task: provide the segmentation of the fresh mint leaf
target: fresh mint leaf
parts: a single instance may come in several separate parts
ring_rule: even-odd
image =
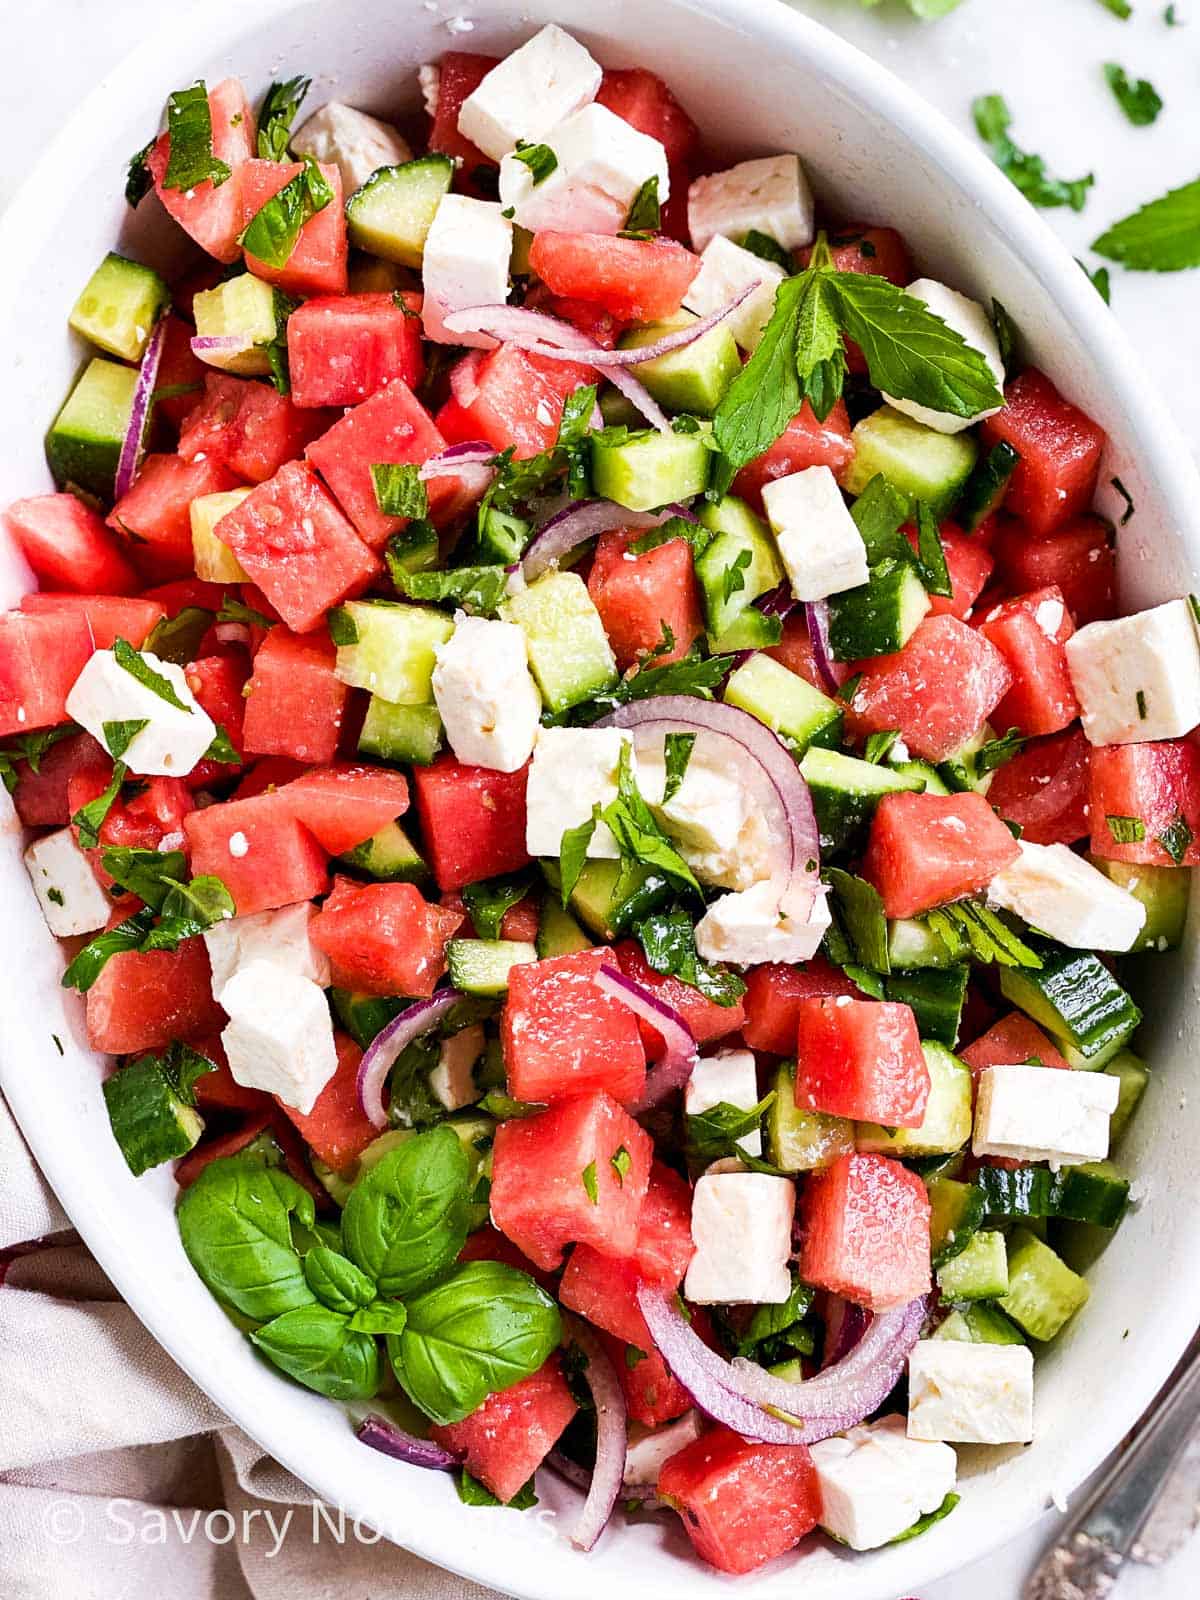
[[[126,202],[132,209],[136,209],[140,202],[153,186],[153,179],[148,166],[148,158],[157,140],[153,138],[131,157],[128,163],[124,195]]]
[[[1105,817],[1107,825],[1114,842],[1125,844],[1144,841],[1146,834],[1145,823],[1139,818],[1135,817],[1109,814]]]
[[[20,776],[16,767],[21,763],[26,763],[33,774],[39,774],[41,760],[48,749],[61,740],[79,731],[73,723],[59,727],[37,731],[20,737],[0,750],[0,781],[11,795],[15,790]]]
[[[908,1528],[887,1542],[891,1545],[905,1543],[919,1536],[949,1515],[960,1502],[961,1496],[951,1490],[934,1511],[927,1513],[920,1517]],[[1111,10],[1116,3],[1124,4],[1124,0],[1102,0]]]
[[[71,818],[71,823],[77,829],[79,846],[85,850],[97,848],[100,842],[99,836],[100,830],[118,796],[127,771],[123,762],[117,760],[114,765],[110,783],[100,795],[80,808]]]
[[[1133,15],[1133,6],[1130,0],[1099,0],[1100,4],[1107,10],[1119,19],[1127,20]]]
[[[442,571],[423,571],[400,574],[396,587],[409,598],[439,603],[452,603],[479,615],[493,615],[507,594],[508,572],[504,566],[489,566],[454,568]]]
[[[180,698],[174,686],[169,679],[152,668],[146,658],[122,638],[116,638],[111,651],[117,664],[142,684],[174,708],[191,715],[193,709]]]
[[[285,162],[291,159],[290,142],[292,124],[312,82],[308,77],[298,76],[285,81],[272,83],[268,90],[259,113],[257,137],[257,153],[259,158],[276,162]]]
[[[1021,150],[1010,138],[1011,113],[1004,98],[997,93],[976,98],[972,106],[975,125],[980,137],[989,148],[994,161],[1028,200],[1039,208],[1069,207],[1076,212],[1082,211],[1094,181],[1093,173],[1077,180],[1062,180],[1051,177],[1046,171],[1044,159]]]
[[[369,466],[376,504],[380,512],[386,516],[427,519],[429,506],[427,489],[420,477],[420,466],[414,463],[376,463]]]
[[[595,831],[601,820],[601,807],[597,802],[590,818],[575,826],[564,830],[560,843],[559,864],[561,883],[561,904],[566,908],[586,864],[588,849]]]
[[[62,986],[85,994],[94,983],[108,960],[116,954],[139,949],[144,939],[153,927],[153,912],[148,908],[144,908],[133,916],[110,930],[97,934],[84,945],[67,967],[61,980]]]
[[[593,722],[621,705],[650,696],[683,694],[709,700],[733,666],[734,656],[701,657],[696,647],[674,663],[656,665],[650,656],[632,676],[622,679],[613,689],[602,693],[572,711],[569,720],[573,726]]]
[[[664,742],[665,781],[663,803],[668,803],[678,791],[685,777],[696,740],[696,733],[667,733]]]
[[[1099,267],[1092,272],[1082,260],[1076,258],[1078,264],[1101,297],[1106,305],[1111,305],[1111,287],[1109,269],[1104,266]]]
[[[1130,123],[1139,127],[1151,125],[1157,118],[1163,107],[1163,101],[1151,83],[1144,79],[1131,80],[1123,67],[1116,63],[1110,62],[1104,65],[1105,78],[1123,112]]]
[[[1015,322],[1005,307],[997,298],[993,297],[991,304],[991,318],[1002,365],[1007,373],[1012,370],[1019,343],[1019,335]]]
[[[233,744],[227,731],[223,725],[217,724],[214,737],[204,754],[204,759],[227,765],[242,765],[242,759]]]
[[[654,174],[644,181],[637,193],[626,217],[625,231],[637,233],[658,231],[661,221],[661,212],[658,175]]]
[[[231,168],[214,157],[213,149],[211,115],[206,86],[202,79],[193,85],[169,95],[167,109],[167,131],[169,135],[169,158],[162,185],[164,189],[187,192],[208,179],[217,188],[231,177]]]
[[[690,545],[694,557],[700,556],[716,536],[701,523],[674,514],[658,526],[649,530],[630,543],[628,553],[635,555],[640,555],[675,540],[682,540]]]
[[[824,421],[842,394],[847,369],[843,337],[844,308],[839,301],[827,242],[823,233],[818,239],[808,268],[800,279],[803,286],[797,303],[795,341],[795,357],[802,401],[807,399],[819,421]]]
[[[236,622],[249,626],[267,628],[273,626],[272,620],[259,611],[247,605],[237,596],[225,595],[217,615],[217,620],[221,622]]]
[[[333,190],[313,158],[305,156],[302,170],[260,208],[238,237],[246,252],[267,265],[279,269],[286,266],[298,242],[301,231],[305,224],[333,201]]]
[[[370,1399],[377,1393],[383,1376],[379,1348],[371,1334],[352,1331],[347,1317],[315,1302],[286,1312],[248,1334],[253,1344],[278,1368],[304,1386],[324,1396],[343,1401]]]
[[[1027,742],[1027,738],[1021,735],[1017,727],[1010,727],[1003,736],[987,741],[975,752],[972,763],[976,778],[980,778],[997,769],[1020,753]]]
[[[923,501],[917,504],[918,541],[917,554],[918,573],[927,593],[941,597],[953,596],[953,585],[950,578],[938,523],[931,509]]]
[[[660,975],[673,977],[698,990],[714,1003],[727,1007],[736,1004],[746,990],[746,983],[732,970],[702,962],[697,954],[692,918],[679,906],[650,913],[633,930],[641,945],[647,964]]]
[[[461,1143],[451,1130],[441,1127],[419,1134],[385,1156],[354,1185],[343,1212],[342,1225],[346,1253],[377,1285],[383,1296],[404,1298],[454,1261],[465,1242],[469,1218],[468,1198],[469,1162]]]
[[[1181,866],[1184,862],[1194,837],[1193,833],[1185,817],[1180,813],[1157,837],[1157,841],[1171,858],[1176,866]]]
[[[722,1102],[704,1111],[686,1118],[686,1147],[689,1163],[696,1167],[706,1167],[718,1160],[735,1158],[756,1171],[775,1171],[770,1165],[747,1153],[739,1144],[740,1139],[761,1130],[762,1119],[774,1101],[776,1093],[773,1089],[756,1105],[749,1109]]]
[[[502,921],[507,911],[519,903],[529,894],[533,880],[529,871],[504,877],[498,877],[466,886],[461,893],[478,938],[486,940],[499,939]]]
[[[1094,242],[1092,248],[1099,254],[1132,270],[1169,272],[1200,267],[1200,178],[1144,206],[1112,226]]]
[[[741,248],[780,268],[790,276],[794,270],[794,263],[790,254],[770,235],[757,229],[750,229],[740,241]]]
[[[729,478],[776,441],[800,408],[802,396],[797,369],[797,340],[800,306],[811,276],[807,273],[782,281],[776,292],[774,309],[755,350],[729,386],[713,417],[713,436],[724,458]]]
[[[912,549],[900,530],[909,520],[911,501],[878,472],[869,482],[851,506],[851,516],[866,548],[868,563],[873,566],[887,559],[912,561]]]
[[[543,143],[530,143],[518,138],[513,155],[529,169],[533,186],[537,187],[556,170],[559,164],[556,156],[551,147]]]
[[[745,588],[745,570],[751,565],[752,553],[749,548],[742,548],[723,570],[721,575],[723,600],[727,604],[734,594]]]
[[[169,891],[185,879],[187,869],[186,858],[182,851],[160,851],[148,848],[119,846],[106,849],[102,856],[102,868],[123,889],[136,896],[156,911],[160,911]]]

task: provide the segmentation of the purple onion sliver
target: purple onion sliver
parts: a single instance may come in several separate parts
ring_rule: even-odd
[[[765,615],[785,617],[794,609],[797,603],[789,584],[785,582],[770,591],[755,602],[755,607]]]
[[[810,642],[817,670],[829,690],[836,694],[848,676],[848,670],[834,660],[829,638],[829,612],[827,600],[805,602],[804,607]]]
[[[231,353],[250,350],[254,345],[241,335],[198,335],[192,337],[189,342],[192,352],[202,357],[205,353]]]
[[[428,1439],[422,1439],[403,1430],[378,1414],[369,1414],[356,1428],[356,1437],[364,1444],[394,1458],[422,1468],[437,1470],[449,1470],[458,1466],[460,1460],[454,1453]]]
[[[581,544],[601,533],[617,529],[641,528],[650,529],[661,524],[671,514],[668,510],[658,514],[633,512],[610,501],[593,499],[574,501],[549,519],[539,531],[523,558],[521,565],[526,580],[531,582]]]
[[[670,1093],[686,1084],[694,1071],[698,1058],[695,1040],[690,1028],[681,1014],[646,987],[614,967],[605,965],[597,971],[594,981],[603,992],[619,1000],[662,1036],[666,1048],[664,1058],[648,1073],[643,1094],[631,1109],[636,1115],[651,1109]]]
[[[387,1077],[400,1053],[411,1041],[434,1026],[461,996],[455,988],[444,988],[430,998],[420,1000],[405,1009],[386,1026],[369,1045],[360,1061],[356,1083],[356,1092],[359,1105],[374,1127],[382,1131],[388,1127],[389,1119],[383,1096]]]
[[[591,1392],[596,1414],[597,1436],[595,1464],[580,1518],[570,1537],[576,1547],[586,1551],[593,1548],[610,1519],[623,1485],[627,1446],[627,1411],[623,1390],[612,1364],[598,1339],[587,1325],[571,1318],[569,1328],[571,1337],[586,1358],[582,1376]]]
[[[120,452],[114,479],[114,499],[118,500],[132,487],[140,461],[145,438],[165,340],[166,320],[162,317],[151,332],[143,356],[133,394],[129,419]]]

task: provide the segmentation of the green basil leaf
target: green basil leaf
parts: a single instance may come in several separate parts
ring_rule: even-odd
[[[346,1317],[316,1302],[287,1311],[249,1334],[252,1342],[281,1370],[312,1391],[330,1398],[345,1401],[371,1399],[378,1391],[383,1374],[378,1345],[370,1334],[351,1330]]]
[[[167,109],[167,131],[170,136],[168,165],[163,180],[163,188],[187,192],[210,178],[216,188],[231,177],[231,168],[213,155],[211,115],[206,86],[202,79],[195,84],[169,95]]]
[[[1114,224],[1093,243],[1091,249],[1133,271],[1178,271],[1200,266],[1200,182],[1199,178],[1141,207],[1138,211]]]
[[[394,1335],[402,1332],[407,1322],[407,1310],[401,1302],[377,1299],[369,1304],[354,1311],[349,1320],[349,1326],[353,1331],[377,1335]]]
[[[136,650],[124,639],[119,638],[114,641],[112,651],[117,664],[144,686],[173,707],[190,714],[193,708],[184,702],[169,679],[155,670],[140,652]]]
[[[455,1260],[465,1241],[469,1219],[469,1161],[460,1141],[452,1131],[442,1126],[412,1138],[386,1156],[354,1185],[343,1212],[343,1237],[348,1255],[376,1282],[382,1295],[403,1298]]]
[[[500,939],[500,929],[505,914],[529,894],[533,881],[531,873],[527,872],[495,878],[467,886],[462,891],[463,900],[475,929],[478,938],[486,940]]]
[[[510,1501],[503,1502],[464,1468],[459,1469],[457,1489],[460,1500],[464,1505],[476,1507],[505,1507],[518,1510],[530,1509],[538,1504],[533,1476],[528,1480]]]
[[[303,1259],[303,1270],[306,1281],[318,1300],[329,1309],[349,1316],[375,1299],[375,1286],[372,1280],[344,1255],[328,1246],[317,1245],[307,1251]]]
[[[692,919],[682,907],[653,912],[636,925],[634,930],[649,966],[660,975],[677,977],[681,982],[697,989],[714,1003],[727,1007],[736,1004],[746,990],[746,983],[732,970],[701,961],[697,954]]]
[[[644,181],[637,193],[626,217],[624,232],[651,233],[657,231],[661,224],[661,212],[658,175],[654,174]]]
[[[123,762],[117,760],[114,765],[111,780],[104,792],[80,808],[71,818],[71,823],[78,831],[78,842],[83,850],[98,848],[100,842],[99,833],[113,805],[116,801],[125,778],[127,770]]]
[[[1038,208],[1054,208],[1066,205],[1076,212],[1083,211],[1088,193],[1094,182],[1093,174],[1074,180],[1062,180],[1051,177],[1046,171],[1044,158],[1020,150],[1010,138],[1011,113],[1003,97],[996,93],[977,98],[971,105],[977,132],[989,149],[994,161],[1028,200]]]
[[[1135,126],[1148,126],[1154,122],[1163,108],[1163,101],[1151,83],[1144,79],[1131,80],[1123,67],[1116,63],[1110,62],[1104,65],[1105,78],[1128,121]]]
[[[304,225],[333,200],[333,190],[311,157],[305,157],[303,169],[263,205],[238,237],[247,253],[277,270],[286,266],[297,244]]]
[[[561,882],[560,889],[562,906],[566,909],[587,861],[587,853],[597,826],[601,819],[601,808],[598,802],[593,808],[592,815],[582,823],[564,830],[560,841],[559,864]]]
[[[376,463],[369,466],[377,507],[384,516],[424,519],[428,517],[429,502],[426,487],[420,476],[419,463]]]
[[[298,76],[288,80],[270,84],[259,113],[257,137],[257,154],[262,159],[281,162],[290,160],[290,140],[292,124],[312,82],[308,77]]]

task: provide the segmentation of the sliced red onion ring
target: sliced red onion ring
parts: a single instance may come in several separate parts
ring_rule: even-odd
[[[190,339],[190,347],[193,353],[201,357],[209,353],[236,353],[253,349],[253,342],[240,335],[197,335]]]
[[[826,1368],[839,1362],[858,1344],[867,1327],[868,1313],[861,1307],[832,1294],[827,1297],[823,1361],[822,1366]]]
[[[694,522],[692,514],[681,505],[673,504],[656,513],[633,512],[607,500],[581,500],[572,502],[549,519],[542,527],[526,552],[521,564],[525,579],[531,582],[581,544],[602,533],[616,529],[651,529],[659,526],[673,516],[681,516]]]
[[[816,667],[827,688],[835,694],[847,680],[850,674],[848,666],[834,660],[829,637],[829,612],[827,600],[805,602],[804,607],[810,642]]]
[[[698,1061],[698,1053],[694,1035],[681,1014],[646,987],[611,965],[602,965],[596,974],[593,982],[605,993],[625,1004],[632,1012],[661,1035],[666,1047],[665,1055],[648,1073],[643,1094],[631,1110],[638,1115],[656,1105],[670,1093],[687,1083]]]
[[[596,1460],[580,1518],[570,1537],[576,1547],[586,1551],[593,1548],[610,1519],[623,1485],[627,1446],[627,1413],[623,1391],[612,1364],[597,1338],[586,1325],[573,1318],[569,1322],[570,1337],[587,1359],[582,1375],[591,1392],[597,1420]]]
[[[797,602],[788,583],[784,582],[754,602],[756,608],[764,614],[770,616],[786,617],[795,607]]]
[[[441,1470],[454,1469],[459,1463],[459,1458],[452,1452],[430,1440],[417,1437],[401,1429],[386,1419],[376,1414],[369,1414],[356,1428],[356,1436],[362,1443],[394,1458],[422,1468]]]
[[[464,355],[452,368],[449,377],[449,385],[454,398],[463,408],[469,408],[477,398],[479,390],[477,378],[478,370],[484,358],[484,351],[474,350]]]
[[[562,1451],[555,1449],[546,1457],[546,1463],[568,1482],[585,1492],[590,1488],[593,1475],[591,1470],[567,1457]],[[620,1499],[640,1502],[643,1509],[656,1509],[662,1505],[652,1485],[631,1483],[626,1480],[621,1483]]]
[[[486,491],[495,475],[494,461],[498,453],[493,446],[484,441],[453,444],[421,465],[418,474],[419,479],[424,482],[450,477],[459,479],[468,495],[481,495]]]
[[[119,500],[132,487],[142,455],[166,334],[166,318],[158,320],[148,339],[135,385],[129,419],[119,455],[114,481],[114,498]]]
[[[384,1101],[386,1079],[401,1052],[411,1041],[432,1028],[461,997],[457,989],[447,988],[406,1008],[381,1031],[367,1048],[359,1065],[356,1088],[359,1105],[374,1127],[382,1131],[389,1126],[388,1111]]]

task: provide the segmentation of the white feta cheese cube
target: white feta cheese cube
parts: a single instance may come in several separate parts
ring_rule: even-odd
[[[331,101],[307,119],[291,139],[292,148],[298,156],[309,155],[318,161],[338,165],[345,194],[349,198],[378,168],[409,162],[412,158],[411,148],[395,127],[340,102]]]
[[[485,1036],[482,1024],[473,1024],[442,1040],[438,1061],[430,1073],[430,1086],[435,1096],[448,1111],[455,1111],[475,1103],[480,1097],[481,1092],[474,1079],[474,1068],[485,1051]]]
[[[913,1525],[922,1516],[938,1509],[956,1484],[957,1458],[948,1444],[907,1438],[905,1418],[892,1414],[811,1446],[822,1503],[820,1525],[858,1551],[881,1547]]]
[[[617,795],[618,771],[622,748],[631,742],[629,735],[617,729],[541,728],[535,745],[526,789],[526,848],[531,856],[558,857],[564,830],[580,825],[592,816],[594,806],[606,807]],[[612,832],[602,821],[594,831],[587,852],[589,857],[616,859],[619,854]]]
[[[766,234],[786,250],[795,250],[812,242],[814,235],[814,200],[799,158],[792,153],[745,161],[723,171],[696,178],[688,191],[688,222],[693,248],[700,253],[718,234],[738,242],[751,230]]]
[[[758,1102],[757,1073],[754,1055],[748,1050],[725,1050],[697,1062],[685,1090],[685,1111],[688,1116],[695,1116],[722,1103],[750,1111]],[[757,1129],[738,1140],[738,1148],[755,1157],[762,1154],[761,1132]]]
[[[502,215],[501,204],[449,193],[440,200],[425,242],[422,271],[424,288],[423,323],[427,338],[441,342],[492,349],[497,342],[487,334],[449,333],[443,320],[453,312],[477,306],[504,304],[509,292],[508,270],[512,251],[512,221]]]
[[[98,880],[87,855],[80,847],[71,828],[63,827],[34,841],[24,851],[24,861],[47,926],[56,937],[90,934],[105,927],[114,904]]]
[[[259,959],[240,967],[222,989],[221,1003],[230,1018],[221,1035],[232,1076],[242,1086],[264,1090],[307,1115],[338,1066],[330,1009],[323,989],[310,979],[287,972],[270,962]]]
[[[1120,951],[1130,950],[1145,923],[1145,904],[1062,843],[1046,845],[1020,840],[1018,857],[991,880],[987,893],[990,902],[1013,913],[1049,937],[1074,948]]]
[[[811,960],[832,920],[825,895],[820,894],[798,914],[789,908],[779,881],[766,878],[743,891],[724,895],[712,902],[696,927],[697,952],[707,961],[727,961],[739,965],[752,965],[767,961],[792,963]]]
[[[773,312],[776,292],[786,274],[776,265],[765,260],[718,234],[710,241],[701,254],[701,268],[687,290],[682,303],[685,308],[700,316],[719,311],[750,285],[759,285],[724,323],[740,347],[748,352],[755,349]]]
[[[543,140],[551,128],[594,100],[602,80],[602,69],[582,44],[555,24],[549,24],[490,71],[464,101],[459,112],[458,131],[497,162],[514,149],[519,138],[532,144]]]
[[[216,726],[194,697],[181,667],[144,652],[137,655],[146,676],[158,679],[161,687],[155,687],[120,664],[113,650],[97,650],[88,660],[66,698],[65,713],[112,753],[117,753],[131,772],[143,775],[186,776],[203,757],[216,734]],[[144,723],[130,739],[128,727],[117,731],[115,724]]]
[[[431,688],[454,754],[461,763],[512,773],[529,761],[539,729],[542,699],[529,670],[525,632],[516,624],[458,614],[452,638],[437,648]]]
[[[744,1171],[705,1174],[697,1180],[693,1196],[692,1233],[697,1250],[688,1268],[684,1290],[686,1300],[699,1304],[783,1304],[791,1293],[790,1255],[796,1189],[789,1178]]]
[[[426,64],[420,66],[418,70],[418,81],[421,92],[424,110],[431,119],[436,118],[440,99],[440,67],[436,64]]]
[[[1179,599],[1118,619],[1091,623],[1078,630],[1065,644],[1068,667],[1080,706],[1083,731],[1090,742],[1097,745],[1126,744],[1179,738],[1200,724],[1200,650],[1189,600]]]
[[[654,1486],[666,1461],[699,1438],[704,1430],[703,1420],[695,1409],[685,1412],[678,1418],[656,1429],[650,1429],[635,1422],[630,1425],[623,1482],[630,1485]]]
[[[817,601],[868,582],[867,549],[829,466],[814,466],[767,483],[762,490],[763,501],[794,596],[801,601]]]
[[[519,151],[506,155],[500,163],[499,190],[501,205],[515,213],[515,222],[529,230],[576,231],[613,234],[624,228],[630,207],[646,180],[657,178],[660,201],[669,197],[669,178],[666,151],[659,141],[637,130],[603,105],[592,103],[549,130],[542,141],[554,154],[556,166],[539,180]]]
[[[986,1444],[1025,1443],[1033,1439],[1033,1355],[1028,1346],[962,1342],[946,1339],[923,1339],[915,1345],[908,1359],[909,1406],[906,1432],[909,1439]]]
[[[907,286],[906,293],[922,302],[949,327],[960,335],[968,345],[983,355],[996,381],[997,388],[1003,390],[1005,373],[993,324],[988,312],[979,303],[935,280],[920,278]],[[884,394],[884,398],[891,406],[929,427],[945,434],[958,433],[1000,410],[1000,404],[966,418],[925,407],[911,400]]]
[[[1000,1064],[984,1069],[978,1080],[972,1152],[978,1157],[1003,1156],[1026,1162],[1048,1161],[1054,1168],[1102,1160],[1108,1155],[1110,1118],[1119,1097],[1119,1080],[1105,1073],[1022,1064]]]
[[[309,901],[285,907],[227,919],[212,925],[203,935],[210,959],[213,997],[220,1002],[223,989],[238,970],[252,962],[265,962],[290,975],[306,978],[323,988],[330,984],[329,958],[311,941],[311,926],[317,910]]]
[[[770,874],[771,858],[770,834],[761,807],[723,739],[701,732],[697,737],[681,783],[669,800],[664,801],[666,778],[664,747],[642,749],[638,754],[637,777],[640,791],[690,867],[703,882],[722,887],[745,890]]]

